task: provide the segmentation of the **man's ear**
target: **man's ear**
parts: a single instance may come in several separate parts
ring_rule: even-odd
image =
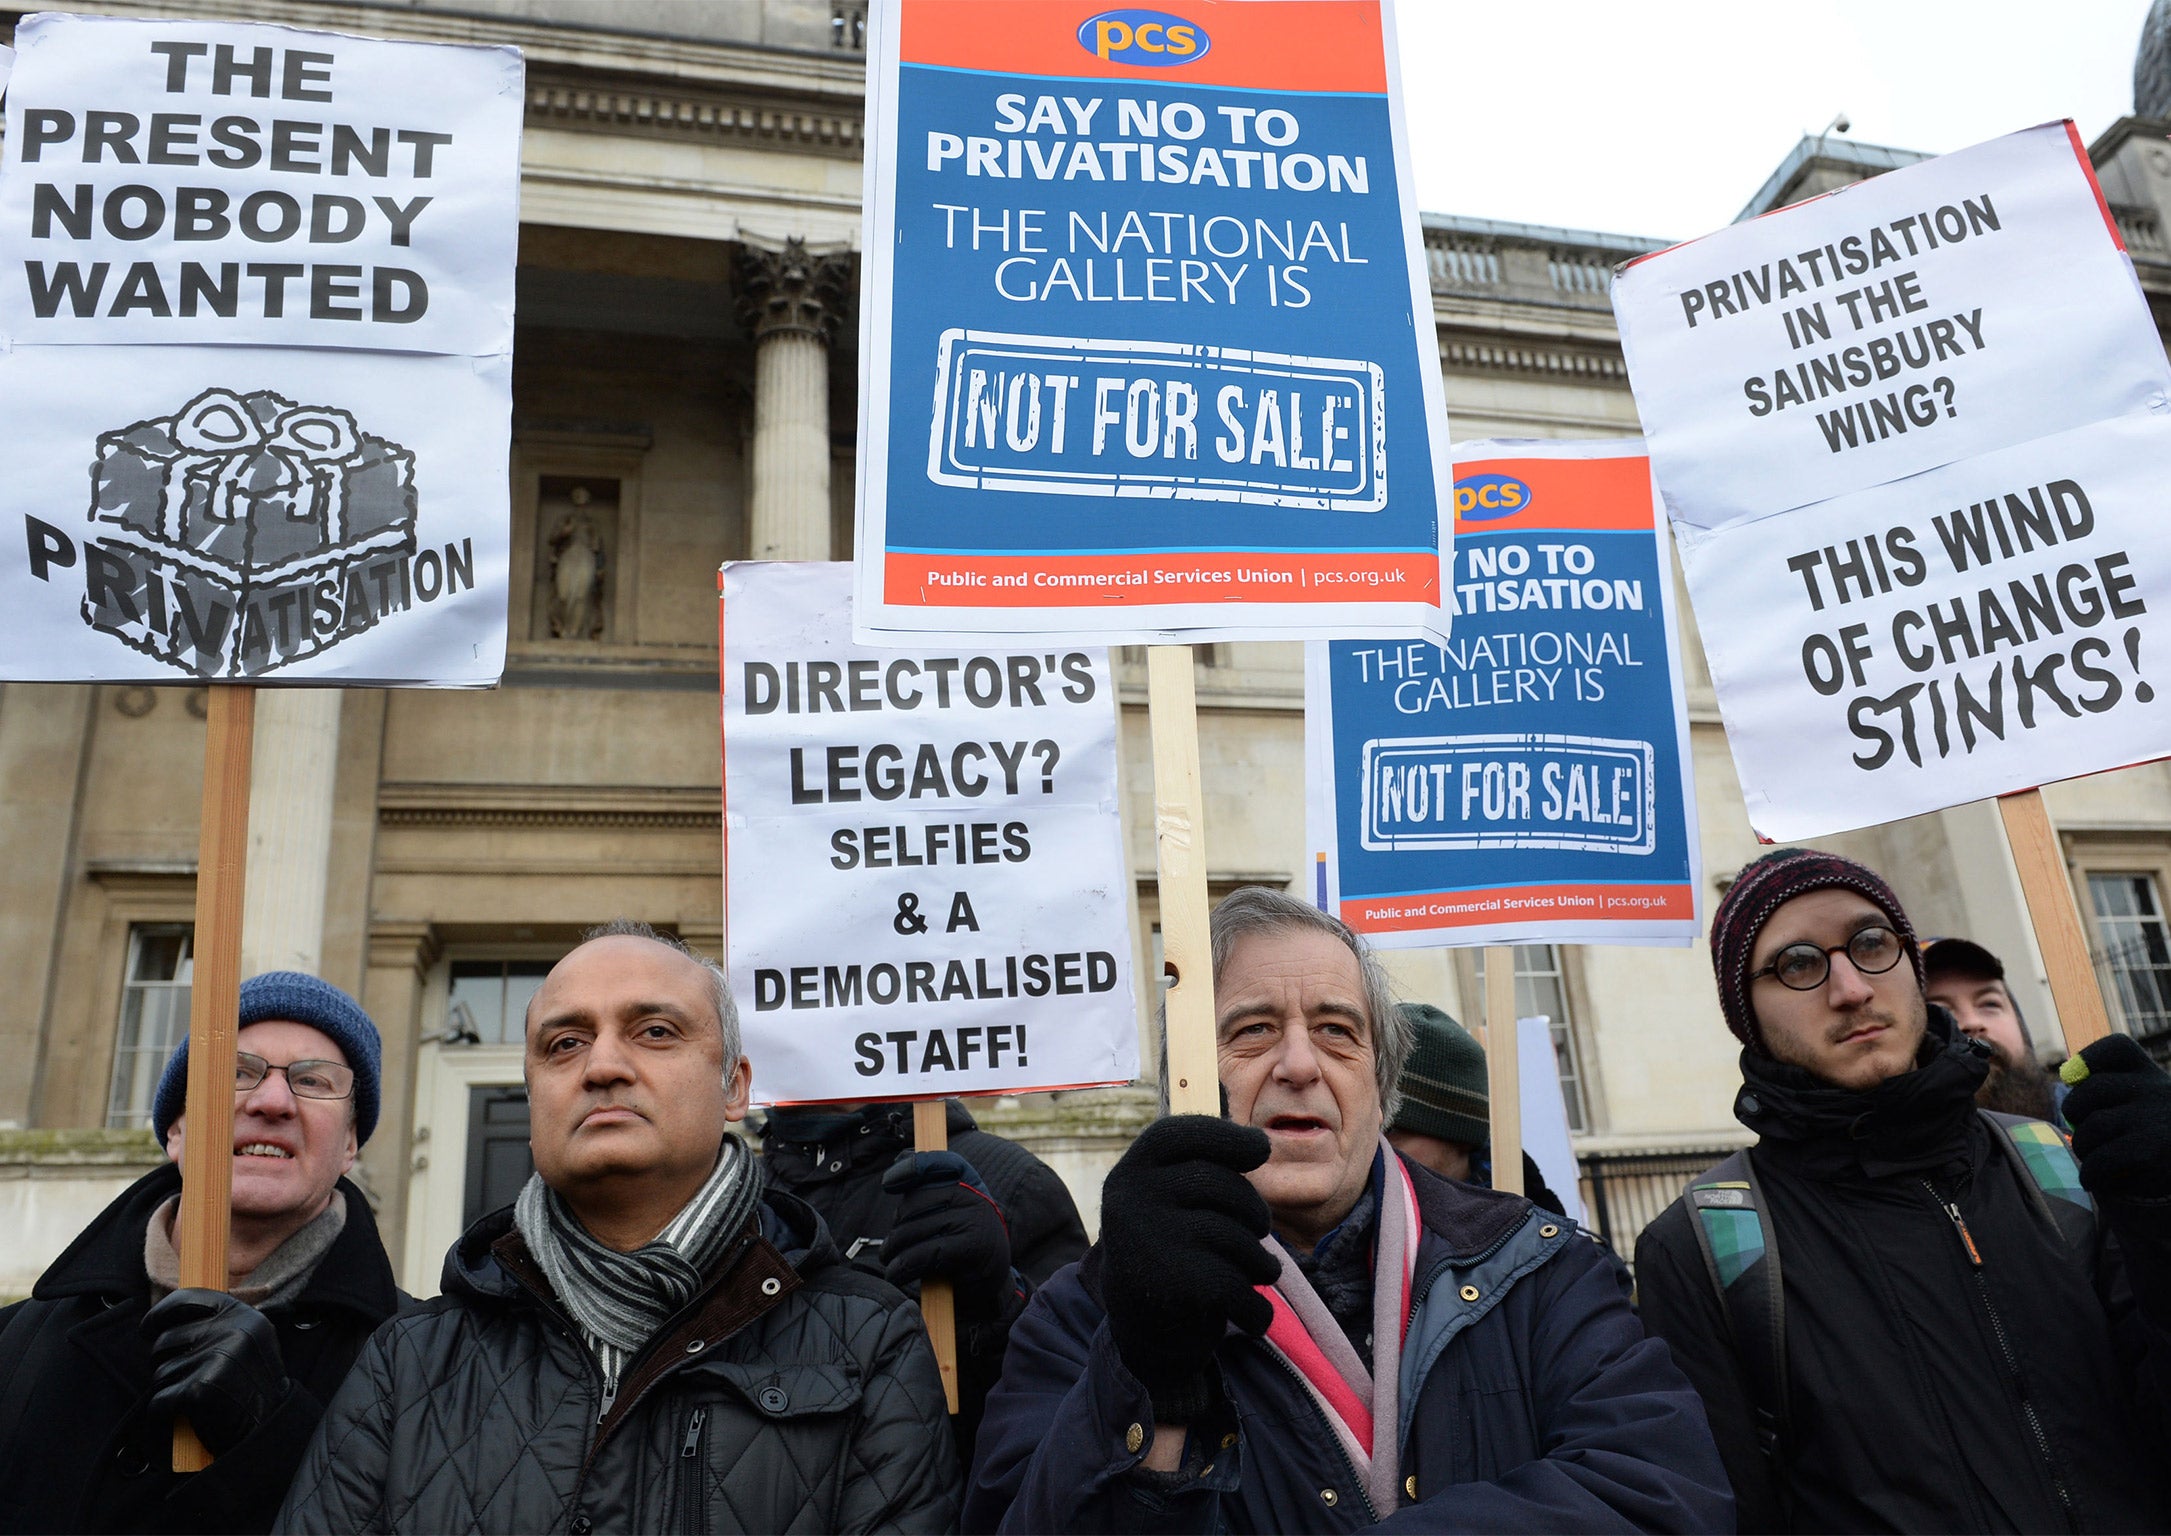
[[[184,1122],[185,1117],[177,1117],[168,1127],[164,1145],[164,1149],[169,1160],[175,1162],[180,1162],[182,1153]]]
[[[724,1081],[727,1119],[735,1122],[744,1120],[750,1108],[752,1071],[750,1059],[742,1055]]]

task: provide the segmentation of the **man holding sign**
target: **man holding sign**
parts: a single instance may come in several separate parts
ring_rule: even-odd
[[[344,1176],[378,1121],[380,1037],[373,1023],[345,992],[311,976],[281,971],[242,984],[233,1108],[233,1235],[228,1292],[181,1287],[175,1244],[188,1044],[173,1053],[156,1094],[153,1123],[173,1159],[123,1192],[41,1278],[32,1299],[0,1314],[0,1531],[266,1531],[322,1412],[370,1335],[402,1302],[366,1199]],[[173,1418],[184,1415],[217,1458],[208,1469],[184,1475],[167,1470]]]
[[[1383,1139],[1410,1039],[1369,947],[1340,921],[1282,893],[1249,887],[1224,900],[1211,922],[1218,1063],[1229,1118],[1173,1115],[1148,1128],[1107,1178],[1101,1239],[1085,1261],[1044,1288],[1014,1331],[1003,1379],[990,1398],[966,1514],[970,1527],[1024,1530],[1402,1530],[1731,1529],[1731,1505],[1696,1397],[1658,1344],[1645,1339],[1600,1251],[1521,1197],[1452,1183],[1399,1156]]]
[[[2171,1372],[2171,1081],[2125,1036],[2097,1041],[2077,1059],[2091,1070],[2066,1104],[2077,1128],[2072,1150],[2046,1122],[1983,1114],[1975,1105],[1992,1053],[1925,999],[1914,931],[1891,889],[1876,873],[1834,854],[1786,849],[1747,866],[1714,917],[1711,944],[1722,1008],[1744,1047],[1736,1115],[1762,1139],[1703,1176],[1643,1233],[1636,1255],[1643,1314],[1702,1392],[1747,1530],[2125,1531],[2165,1529],[2171,1513],[2160,1453]]]
[[[955,1524],[957,1473],[936,1365],[918,1314],[893,1288],[848,1266],[809,1206],[762,1183],[750,1150],[728,1127],[746,1114],[752,1072],[722,968],[641,924],[620,921],[595,932],[553,969],[527,1010],[525,1068],[536,1171],[514,1205],[478,1221],[447,1256],[445,1295],[379,1333],[362,1355],[295,1480],[281,1528],[312,1532],[751,1531],[942,1531]]]

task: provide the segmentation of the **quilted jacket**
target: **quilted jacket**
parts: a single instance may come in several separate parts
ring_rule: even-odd
[[[965,1515],[968,1530],[1016,1532],[1469,1532],[1732,1531],[1733,1505],[1699,1400],[1660,1342],[1647,1338],[1630,1309],[1618,1268],[1602,1249],[1520,1197],[1450,1182],[1404,1160],[1417,1192],[1422,1230],[1399,1388],[1402,1495],[1396,1510],[1375,1510],[1325,1419],[1287,1365],[1233,1328],[1215,1355],[1223,1408],[1191,1427],[1181,1471],[1159,1474],[1142,1467],[1151,1400],[1116,1352],[1098,1291],[1099,1250],[1040,1289],[1013,1332],[1003,1374],[987,1403]]]
[[[603,1414],[600,1373],[514,1227],[509,1207],[483,1219],[448,1254],[441,1297],[378,1331],[328,1410],[279,1516],[280,1531],[378,1533],[847,1532],[952,1530],[957,1518],[958,1476],[939,1374],[917,1310],[891,1287],[845,1264],[810,1207],[773,1190],[701,1292],[629,1367],[610,1413]]]

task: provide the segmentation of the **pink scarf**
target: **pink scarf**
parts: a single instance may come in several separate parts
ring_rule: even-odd
[[[1369,1371],[1324,1303],[1284,1248],[1281,1276],[1273,1286],[1259,1288],[1272,1304],[1274,1315],[1266,1336],[1267,1345],[1289,1365],[1319,1408],[1362,1481],[1376,1518],[1383,1518],[1399,1507],[1399,1382],[1401,1350],[1408,1324],[1419,1226],[1415,1189],[1396,1152],[1381,1140],[1387,1172],[1382,1185],[1374,1266],[1373,1357]]]

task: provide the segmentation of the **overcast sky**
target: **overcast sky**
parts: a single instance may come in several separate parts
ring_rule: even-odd
[[[1571,0],[1398,0],[1403,74],[1421,208],[1435,212],[1675,239],[1697,236],[1730,222],[1800,138],[1844,111],[1860,141],[1942,153],[2057,117],[2074,117],[2086,141],[2132,110],[2132,62],[2149,0],[1648,0],[1630,4]]]

